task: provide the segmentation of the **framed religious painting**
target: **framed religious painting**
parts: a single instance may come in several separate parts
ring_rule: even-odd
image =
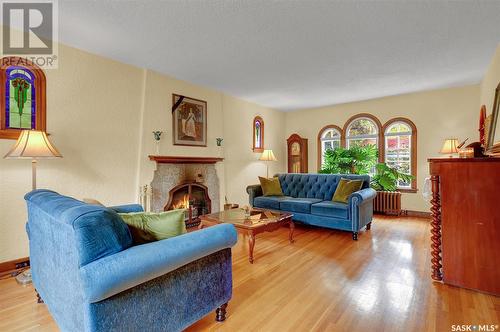
[[[207,102],[205,101],[192,98],[175,94],[172,94],[172,109],[173,143],[174,145],[195,146],[207,147]]]

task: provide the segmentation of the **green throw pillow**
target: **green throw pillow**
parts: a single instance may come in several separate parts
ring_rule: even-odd
[[[336,202],[347,203],[348,203],[348,199],[351,194],[361,189],[363,182],[362,180],[351,180],[343,178],[342,177],[335,191],[332,201]]]
[[[263,196],[283,196],[283,194],[279,180],[277,177],[271,178],[258,177],[262,188],[263,194]]]
[[[127,225],[128,225],[133,237],[134,243],[139,244],[166,239],[187,233],[184,218],[185,209],[179,209],[158,213],[137,212],[133,213],[118,213]]]

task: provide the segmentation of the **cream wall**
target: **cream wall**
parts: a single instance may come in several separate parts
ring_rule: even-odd
[[[223,100],[224,114],[224,150],[226,177],[226,194],[229,202],[248,205],[248,195],[245,189],[247,185],[258,183],[258,176],[266,176],[266,163],[258,160],[261,154],[252,152],[253,136],[253,128],[252,123],[255,116],[260,115],[264,121],[264,149],[272,149],[277,159],[277,162],[268,162],[270,175],[280,172],[286,172],[286,167],[285,120],[285,113],[262,107],[224,94]]]
[[[480,86],[480,105],[486,105],[487,114],[491,114],[493,106],[495,91],[500,81],[500,44],[499,44],[483,79]]]
[[[458,88],[437,90],[426,92],[408,94],[334,106],[287,113],[286,122],[286,135],[297,133],[304,138],[308,138],[309,161],[309,172],[317,172],[317,136],[321,128],[329,124],[334,124],[342,128],[347,120],[352,116],[359,113],[369,113],[375,115],[383,124],[390,119],[396,117],[405,117],[410,119],[415,123],[418,133],[417,152],[418,156],[417,175],[419,193],[412,194],[403,194],[403,209],[422,211],[428,211],[430,206],[422,197],[422,192],[424,180],[428,175],[427,157],[441,157],[438,153],[445,138],[453,136],[462,139],[470,137],[470,141],[478,141],[478,135],[477,129],[479,109],[478,105],[479,85]]]
[[[115,204],[134,201],[136,197],[134,180],[136,173],[135,165],[139,148],[139,111],[141,107],[140,94],[143,70],[61,45],[59,49],[59,70],[46,70],[47,84],[47,131],[51,134],[50,139],[63,155],[63,159],[51,160],[41,160],[38,164],[38,187],[51,189],[77,198],[94,197],[108,204]],[[26,209],[23,197],[31,188],[31,164],[29,160],[6,160],[0,157],[0,250],[0,262],[28,256],[28,243],[25,231]],[[1,139],[0,144],[0,155],[3,156],[16,141]]]
[[[166,155],[224,157],[225,161],[216,165],[220,183],[220,200],[222,204],[226,195],[230,201],[242,204],[247,202],[246,185],[257,182],[257,175],[266,174],[262,163],[256,161],[258,154],[251,153],[252,139],[252,119],[257,114],[263,116],[266,127],[265,138],[266,146],[272,147],[280,161],[271,165],[271,172],[284,171],[284,113],[261,107],[223,94],[219,92],[143,69],[117,62],[72,48],[59,45],[59,69],[47,71],[47,127],[51,140],[65,158],[57,160],[43,160],[39,162],[38,187],[51,189],[76,198],[93,197],[108,205],[137,202],[139,185],[150,184],[156,164],[148,159],[148,155],[156,153],[152,131],[161,130],[165,132],[162,137],[160,153]],[[31,163],[26,160],[0,160],[0,262],[11,260],[29,255],[27,236],[25,232],[26,210],[23,195],[31,190]],[[172,141],[172,92],[208,101],[208,126],[207,147],[195,147],[173,146]],[[0,155],[4,155],[16,141],[10,140],[0,140]],[[223,147],[216,146],[216,137],[224,138]]]
[[[163,131],[162,138],[160,142],[160,154],[172,156],[188,156],[223,157],[223,148],[216,146],[216,137],[224,137],[222,105],[222,94],[213,90],[204,88],[184,81],[178,80],[149,70],[145,72],[144,83],[144,100],[142,114],[142,120],[141,149],[138,155],[139,160],[138,169],[138,187],[152,182],[156,164],[148,159],[148,155],[156,155],[156,149],[152,131],[157,130]],[[207,147],[178,146],[173,145],[172,122],[172,93],[193,97],[207,102]],[[225,190],[224,177],[224,163],[217,163],[216,167],[219,178],[221,197],[224,197]]]

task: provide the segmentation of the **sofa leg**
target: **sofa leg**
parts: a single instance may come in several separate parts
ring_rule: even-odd
[[[216,320],[217,322],[221,322],[225,321],[226,317],[226,309],[228,304],[226,303],[216,309]]]
[[[37,298],[37,303],[44,303],[43,299],[42,299],[36,289],[35,290]]]
[[[370,230],[371,228],[371,222],[369,222],[366,226],[366,230]]]
[[[353,232],[352,236],[353,240],[357,241],[358,239],[358,232]]]

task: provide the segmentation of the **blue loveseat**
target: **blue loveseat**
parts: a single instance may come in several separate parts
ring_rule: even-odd
[[[25,195],[28,208],[27,230],[29,238],[31,267],[34,286],[62,331],[180,331],[217,308],[217,320],[224,320],[226,306],[232,295],[231,247],[238,241],[233,225],[223,224],[164,240],[141,245],[133,246],[129,229],[116,212],[142,211],[141,205],[129,205],[112,208],[90,205],[48,190],[37,190]]]
[[[247,187],[250,205],[255,207],[289,212],[293,214],[293,220],[312,225],[352,232],[353,239],[357,241],[358,233],[362,228],[370,229],[373,215],[373,200],[376,195],[376,191],[369,187],[370,176],[366,175],[315,174],[304,174],[288,173],[276,175],[279,179],[284,196],[262,196],[262,190],[260,185],[254,185]],[[354,179],[363,179],[362,189],[349,196],[348,203],[333,202],[332,198],[341,178]]]

